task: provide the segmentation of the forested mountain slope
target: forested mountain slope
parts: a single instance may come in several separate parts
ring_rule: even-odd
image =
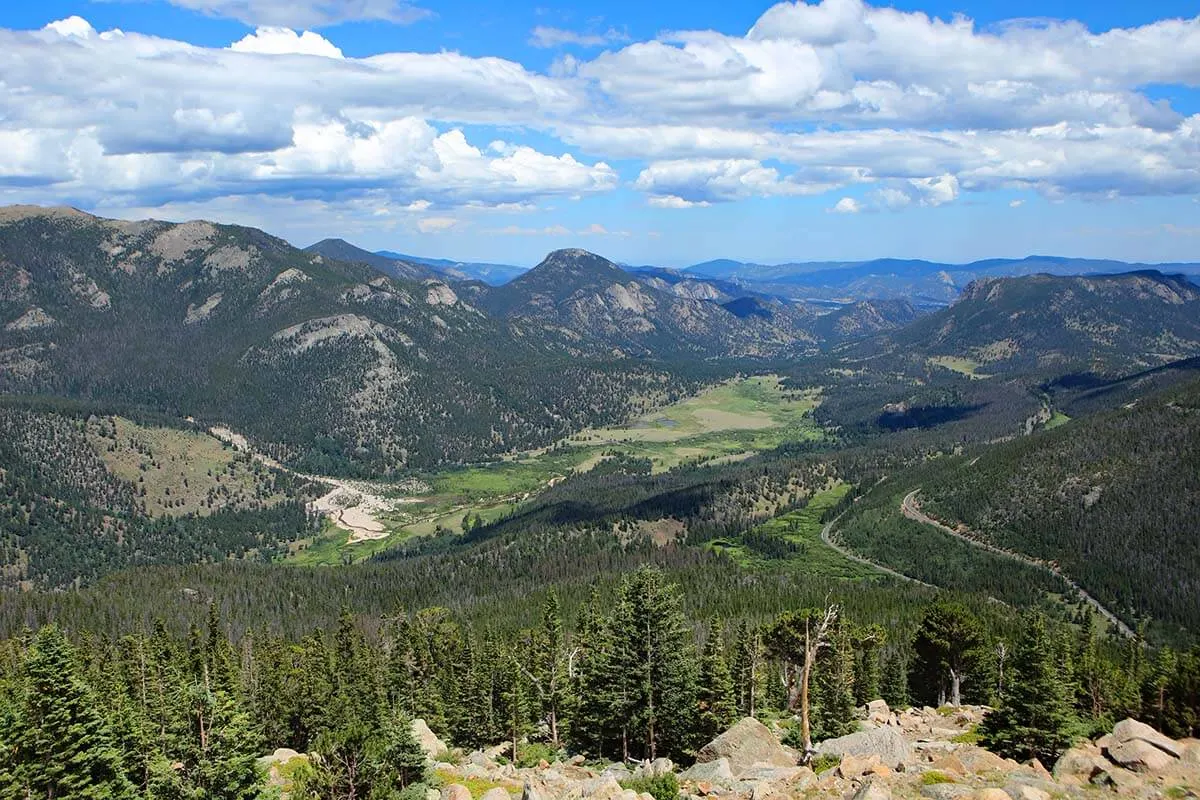
[[[1129,405],[987,450],[978,458],[944,471],[920,489],[921,508],[931,515],[952,524],[961,523],[990,543],[1059,564],[1064,571],[1129,617],[1148,615],[1186,626],[1200,616],[1200,381],[1134,402]]]
[[[136,565],[203,563],[234,557],[265,561],[282,554],[281,544],[312,534],[314,523],[304,509],[305,487],[300,481],[240,456],[204,434],[154,426],[141,426],[121,417],[11,404],[0,406],[0,587],[64,588],[87,583],[116,570]]]
[[[589,424],[605,424],[627,418],[634,403],[678,391],[685,382],[663,370],[640,364],[560,363],[561,348],[543,342],[537,330],[494,320],[464,301],[444,282],[416,283],[389,278],[365,265],[349,264],[300,251],[258,230],[200,222],[179,223],[107,221],[73,210],[12,207],[0,212],[0,393],[51,394],[136,406],[228,425],[253,438],[280,459],[315,470],[386,470],[484,458],[507,450],[544,444]]]
[[[1048,275],[982,280],[972,283],[951,307],[919,320],[888,338],[892,348],[913,358],[960,359],[956,367],[969,369],[981,375],[1024,372],[1065,373],[1073,370],[1112,373],[1129,372],[1200,354],[1200,288],[1183,276],[1147,271],[1114,275],[1061,277]]]
[[[1058,593],[1074,604],[1076,593],[1055,572],[1071,579],[1132,628],[1145,621],[1169,636],[1194,637],[1200,609],[1200,433],[1200,383],[1193,378],[1188,383],[1131,398],[1129,402],[1068,421],[1062,417],[1025,435],[986,445],[939,450],[934,458],[911,459],[904,469],[889,470],[877,485],[859,485],[865,495],[836,526],[835,537],[855,552],[926,582],[959,590],[982,591],[1001,597],[1020,585],[1036,591]],[[880,448],[895,448],[901,442],[894,440]],[[937,527],[947,525],[957,536]]]

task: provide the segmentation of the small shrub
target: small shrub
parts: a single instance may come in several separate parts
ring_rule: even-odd
[[[942,772],[936,770],[932,770],[922,774],[920,781],[922,785],[927,786],[950,783],[955,783],[954,779]]]
[[[815,756],[808,765],[815,773],[819,774],[827,770],[837,767],[841,762],[841,757],[831,754]]]
[[[536,767],[540,761],[553,762],[559,757],[559,753],[550,745],[543,743],[530,743],[519,746],[517,766],[523,768],[529,768]]]
[[[434,758],[434,762],[447,763],[456,766],[461,766],[463,761],[463,754],[461,750],[457,748],[450,748],[439,752]]]
[[[677,800],[679,793],[679,783],[674,773],[666,773],[655,777],[646,776],[630,778],[620,782],[621,788],[641,793],[649,793],[657,800]]]
[[[960,744],[977,745],[980,740],[980,736],[978,732],[978,726],[972,725],[969,729],[953,737],[951,740],[954,743]]]

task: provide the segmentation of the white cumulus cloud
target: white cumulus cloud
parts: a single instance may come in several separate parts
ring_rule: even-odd
[[[230,46],[231,51],[268,54],[274,55],[293,54],[313,55],[333,58],[343,58],[342,51],[321,35],[310,31],[299,33],[288,28],[280,27],[263,26]]]

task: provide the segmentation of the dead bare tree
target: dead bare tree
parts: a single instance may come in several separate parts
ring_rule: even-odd
[[[804,762],[809,761],[814,753],[811,736],[810,707],[810,686],[812,672],[821,651],[829,645],[832,632],[840,614],[840,606],[828,602],[823,609],[784,614],[774,624],[768,632],[767,643],[772,653],[784,663],[783,679],[786,685],[789,711],[799,711]]]

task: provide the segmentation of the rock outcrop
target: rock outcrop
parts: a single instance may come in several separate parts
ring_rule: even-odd
[[[447,745],[431,730],[423,719],[418,718],[412,720],[411,726],[412,734],[429,761],[435,761],[439,755],[447,751]]]

